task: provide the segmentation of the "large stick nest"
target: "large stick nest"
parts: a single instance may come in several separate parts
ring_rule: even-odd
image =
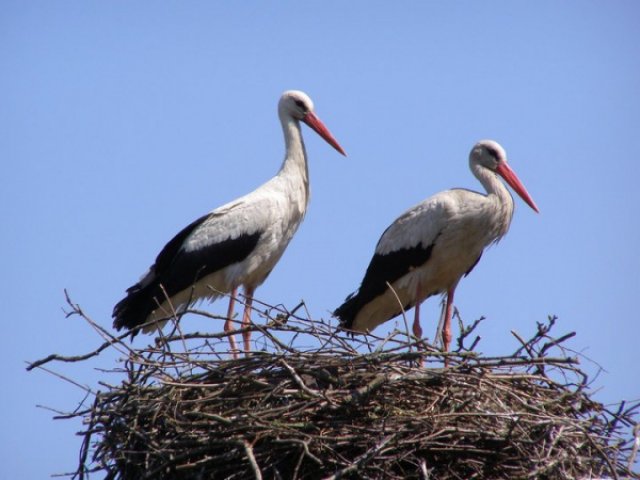
[[[107,479],[314,479],[363,478],[376,479],[621,478],[640,478],[632,469],[638,445],[636,419],[639,405],[620,404],[611,410],[590,398],[587,378],[563,344],[573,333],[555,339],[550,334],[555,318],[539,325],[529,342],[518,337],[521,346],[512,355],[490,358],[480,356],[465,346],[477,324],[462,330],[455,353],[445,354],[398,331],[385,338],[360,336],[353,339],[330,324],[270,308],[263,312],[268,324],[250,326],[258,350],[234,360],[227,350],[225,334],[182,334],[178,329],[146,349],[134,350],[96,325],[74,304],[72,313],[82,315],[106,337],[105,345],[80,358],[53,355],[31,365],[30,369],[52,360],[83,361],[110,347],[124,352],[123,381],[93,395],[92,405],[64,417],[81,417],[85,425],[79,467],[73,476],[84,478],[99,472]]]

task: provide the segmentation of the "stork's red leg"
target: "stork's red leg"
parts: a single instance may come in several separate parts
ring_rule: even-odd
[[[420,323],[420,317],[421,295],[421,287],[419,282],[416,288],[416,303],[414,309],[414,314],[413,333],[416,338],[421,341],[423,332]],[[424,346],[421,342],[417,345],[418,350],[423,350]],[[420,365],[424,367],[424,359],[423,356],[420,360]]]
[[[413,332],[414,336],[418,338],[418,339],[422,339],[422,329],[420,323],[420,307],[421,303],[420,298],[421,298],[420,293],[421,288],[419,282],[416,288],[416,303],[414,309],[414,315]]]
[[[237,288],[234,288],[231,293],[229,303],[227,314],[227,318],[225,322],[224,329],[226,333],[232,332],[234,330],[232,322],[232,319],[234,312],[235,299],[237,294]],[[238,354],[237,344],[233,335],[229,335],[228,339],[234,359],[237,358]]]
[[[423,332],[420,323],[420,303],[417,303],[414,309],[414,320],[412,329],[413,331],[414,336],[420,339],[422,338],[422,334]]]
[[[442,334],[443,346],[444,351],[449,351],[452,336],[451,333],[451,323],[452,311],[455,288],[455,286],[449,289],[447,293],[446,306],[444,322]]]
[[[250,325],[251,319],[251,314],[253,297],[254,289],[252,288],[245,287],[245,306],[243,315],[242,326],[243,330]],[[251,336],[251,332],[247,330],[242,333],[243,337],[244,349],[245,355],[249,352],[251,348],[250,342]]]

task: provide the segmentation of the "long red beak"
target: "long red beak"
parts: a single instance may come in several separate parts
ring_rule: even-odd
[[[333,147],[340,153],[345,156],[347,155],[343,149],[332,135],[328,129],[318,117],[313,112],[309,111],[302,120],[306,124],[322,137],[323,139]]]
[[[501,162],[496,169],[497,172],[525,202],[536,212],[539,213],[539,210],[535,203],[513,170],[505,162]]]

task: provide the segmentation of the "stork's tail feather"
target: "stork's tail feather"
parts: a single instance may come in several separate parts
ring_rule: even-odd
[[[158,285],[148,285],[142,288],[138,283],[127,290],[127,296],[115,305],[112,315],[113,319],[113,329],[120,330],[124,328],[130,330],[147,322],[150,315],[158,306],[158,295],[163,293]]]
[[[340,328],[347,330],[352,330],[353,324],[357,315],[362,307],[361,303],[362,303],[358,295],[354,293],[350,295],[346,298],[344,303],[333,312],[333,316],[339,319],[340,323]]]

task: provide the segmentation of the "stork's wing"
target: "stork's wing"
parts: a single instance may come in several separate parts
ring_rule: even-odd
[[[416,205],[408,210],[395,220],[383,233],[376,247],[376,254],[385,255],[405,249],[409,249],[420,246],[425,249],[434,244],[437,238],[446,226],[456,209],[456,201],[448,195],[453,191],[446,191],[433,196]]]
[[[193,285],[199,280],[230,265],[244,260],[256,247],[264,227],[261,222],[256,222],[250,227],[247,223],[247,218],[253,218],[246,210],[257,206],[235,201],[201,217],[184,228],[166,244],[157,257],[155,263],[141,280],[127,290],[127,296],[116,305],[113,312],[114,327],[118,329],[125,327],[130,329],[147,321],[147,317],[164,301],[166,296],[170,298]]]
[[[374,254],[368,266],[360,287],[356,293],[350,296],[346,300],[334,313],[341,321],[341,326],[350,329],[358,313],[364,306],[387,290],[387,284],[391,284],[415,268],[420,266],[429,260],[433,248],[442,228],[446,225],[446,220],[450,207],[446,196],[439,194],[424,201],[408,210],[398,218],[385,230],[377,244]]]
[[[188,236],[210,216],[206,214],[194,221],[184,228],[169,241],[163,248],[156,258],[155,265],[151,268],[156,272],[164,272],[168,269],[178,254]]]

